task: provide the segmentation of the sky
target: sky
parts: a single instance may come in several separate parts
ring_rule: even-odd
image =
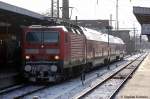
[[[75,19],[75,16],[78,16],[78,19],[93,19],[91,20],[98,19],[110,19],[110,15],[112,14],[112,19],[115,20],[116,18],[116,0],[98,0],[98,4],[97,5],[97,0],[69,0],[70,7],[74,7],[73,12],[71,16],[71,19]],[[131,28],[135,27],[136,28],[140,31],[140,26],[135,17],[133,14],[133,6],[150,7],[150,0],[131,0],[131,3],[130,0],[118,0],[119,2],[119,27],[122,28]],[[48,11],[50,11],[51,5],[51,0],[0,0],[1,1],[17,6],[33,11],[39,13],[44,13]],[[113,21],[113,25],[115,28],[115,21]],[[61,0],[60,0],[60,2],[63,1]],[[61,4],[59,5],[62,6]]]

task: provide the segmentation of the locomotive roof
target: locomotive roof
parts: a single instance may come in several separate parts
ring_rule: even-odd
[[[94,40],[104,42],[108,42],[108,34],[106,34],[102,33],[102,32],[87,28],[81,27],[80,27],[82,30],[87,39],[92,40]],[[68,32],[67,28],[64,26],[45,26],[37,25],[28,26],[31,28],[61,28],[65,31]],[[109,35],[109,41],[110,43],[119,44],[124,44],[123,40],[117,37],[115,37],[111,35]]]
[[[104,34],[98,31],[92,29],[86,28],[81,27],[84,33],[87,38],[87,39],[92,40],[94,40],[104,42],[108,42],[108,34]],[[124,43],[120,38],[112,36],[113,35],[109,35],[109,41],[110,43],[119,44],[124,44]]]
[[[50,28],[61,28],[65,31],[68,32],[67,28],[64,26],[50,26]]]
[[[31,28],[36,28],[34,29],[39,28],[61,28],[65,31],[68,32],[68,31],[65,26],[48,26],[36,25],[32,25],[28,27]]]

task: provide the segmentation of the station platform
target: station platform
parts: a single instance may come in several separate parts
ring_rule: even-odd
[[[133,75],[131,79],[127,81],[127,82],[124,86],[116,96],[115,99],[150,99],[150,52],[147,57],[144,60],[136,71]]]

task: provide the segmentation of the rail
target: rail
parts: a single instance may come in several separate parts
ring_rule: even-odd
[[[142,57],[140,56],[144,56],[142,58],[142,60],[140,60],[140,61],[134,69],[133,67],[133,70],[129,73],[127,77],[125,77],[124,81],[120,84],[118,88],[110,95],[108,99],[113,99],[116,94],[119,90],[124,84],[128,79],[134,72],[138,67],[143,60],[144,60],[147,55],[147,54],[142,55],[144,54],[141,55],[134,60],[129,63],[117,71],[106,78],[99,83],[82,91],[82,92],[74,96],[72,99],[82,99],[91,94],[92,94],[93,91],[96,90],[96,89],[104,84],[114,77],[122,71],[129,66],[134,66],[131,64],[135,64],[133,63],[135,62],[139,59]]]

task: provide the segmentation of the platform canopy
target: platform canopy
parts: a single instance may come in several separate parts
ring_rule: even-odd
[[[147,35],[149,42],[150,40],[150,8],[146,7],[133,7],[133,12],[138,21],[141,25],[141,30],[142,28],[141,34],[143,35]]]
[[[38,24],[44,21],[44,18],[45,16],[31,11],[18,7],[5,3],[0,1],[0,26],[13,25],[25,25]]]
[[[144,24],[150,24],[150,8],[144,7],[133,7],[133,12],[137,19],[141,25]]]

